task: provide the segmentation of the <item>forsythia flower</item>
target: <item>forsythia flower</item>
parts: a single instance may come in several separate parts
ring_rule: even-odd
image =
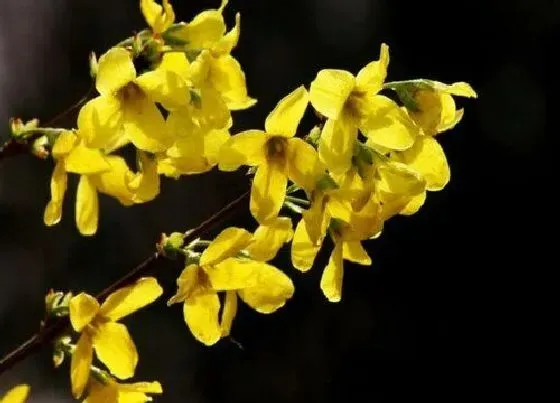
[[[108,152],[132,142],[138,149],[150,152],[162,152],[172,143],[167,131],[165,120],[155,103],[160,103],[167,109],[172,109],[187,105],[190,99],[188,89],[184,80],[172,71],[160,68],[137,75],[130,52],[122,48],[113,48],[100,57],[95,86],[101,95],[89,101],[80,111],[78,118],[78,126],[80,134],[88,147],[101,148]]]
[[[352,155],[358,134],[358,128],[368,139],[368,144],[396,150],[402,150],[411,147],[419,131],[406,113],[391,99],[377,94],[382,88],[386,77],[389,60],[388,45],[382,44],[379,60],[367,64],[355,77],[348,71],[329,69],[319,71],[310,88],[310,102],[314,108],[328,119],[322,131],[319,144],[319,155],[331,172],[336,174],[343,173],[350,168]]]
[[[422,80],[422,84],[411,84],[409,92],[406,96],[413,101],[413,108],[408,109],[408,113],[421,130],[421,135],[416,138],[413,146],[406,150],[391,152],[391,159],[404,163],[411,169],[419,173],[426,180],[426,191],[416,196],[413,202],[405,212],[409,214],[418,210],[425,200],[427,191],[438,191],[443,189],[450,180],[450,169],[443,149],[434,136],[455,126],[461,119],[464,113],[463,109],[457,110],[452,95],[477,98],[477,94],[467,82],[457,82],[449,85],[435,81]]]
[[[159,34],[163,33],[172,25],[175,19],[175,15],[172,7],[168,0],[163,0],[161,5],[157,4],[155,0],[140,0],[140,7],[146,21],[154,33]]]
[[[155,278],[142,278],[132,285],[119,289],[108,296],[104,303],[100,306],[96,299],[87,294],[82,293],[72,298],[69,304],[71,324],[75,331],[81,333],[79,340],[72,355],[71,366],[71,373],[72,393],[77,399],[81,396],[89,378],[93,349],[95,349],[97,356],[118,379],[127,379],[133,376],[138,359],[136,348],[128,332],[126,326],[116,321],[151,303],[161,295],[163,291]]]
[[[76,223],[81,235],[93,235],[97,232],[99,209],[98,196],[97,192],[105,193],[113,196],[125,205],[145,202],[153,199],[159,192],[159,180],[156,163],[143,153],[140,153],[139,163],[141,172],[135,174],[130,171],[122,157],[104,155],[99,150],[86,147],[78,135],[71,131],[65,131],[59,135],[52,149],[53,158],[57,161],[51,180],[51,199],[47,205],[44,214],[44,223],[49,226],[57,224],[61,220],[63,201],[67,186],[67,173],[80,174],[76,202]]]
[[[221,94],[230,110],[240,110],[249,108],[255,104],[256,100],[248,96],[245,76],[237,60],[231,56],[231,52],[238,43],[240,32],[240,15],[236,14],[236,24],[233,29],[226,33],[226,27],[222,12],[228,2],[224,0],[219,9],[206,10],[196,16],[191,22],[184,24],[174,32],[174,35],[188,43],[189,47],[201,51],[206,50],[206,55],[208,59],[204,70],[207,81]]]
[[[116,382],[109,374],[104,371],[99,371],[100,373],[96,374],[101,380],[92,377],[88,387],[88,396],[82,403],[141,403],[153,400],[147,394],[154,394],[159,394],[163,393],[162,387],[160,383],[156,381],[152,382],[120,383]]]
[[[0,398],[0,403],[24,403],[26,400],[30,390],[29,386],[25,384],[21,384],[13,388],[7,392],[4,396]]]
[[[308,94],[305,88],[301,86],[282,99],[268,116],[265,122],[265,131],[257,130],[249,130],[233,136],[222,146],[219,158],[219,169],[226,171],[236,170],[240,165],[257,166],[251,189],[250,211],[259,223],[263,224],[277,216],[284,202],[288,179],[307,191],[312,191],[323,168],[313,147],[300,138],[294,137],[299,123],[305,112],[308,102]]]
[[[293,294],[294,288],[291,279],[276,268],[266,263],[252,259],[249,252],[244,255],[243,250],[250,248],[253,242],[259,243],[259,246],[253,246],[253,254],[266,259],[272,256],[263,243],[272,240],[268,246],[273,250],[279,248],[279,244],[291,237],[291,228],[287,228],[286,222],[276,222],[278,234],[266,233],[270,231],[276,232],[273,228],[264,229],[254,237],[246,230],[233,227],[223,230],[210,244],[200,257],[199,264],[189,264],[183,271],[177,281],[178,289],[176,294],[168,301],[168,305],[183,302],[183,311],[185,322],[196,339],[207,345],[215,344],[222,336],[228,335],[237,309],[237,296],[259,313],[271,313],[282,307]],[[220,321],[220,300],[217,292],[226,292]]]
[[[415,109],[409,110],[409,115],[422,130],[425,135],[432,136],[436,134],[447,130],[455,126],[462,118],[464,110],[462,109],[457,110],[452,95],[472,98],[476,98],[477,94],[468,83],[462,82],[456,82],[449,85],[437,81],[427,80],[422,80],[422,84],[417,88],[412,87],[412,99],[414,103]]]

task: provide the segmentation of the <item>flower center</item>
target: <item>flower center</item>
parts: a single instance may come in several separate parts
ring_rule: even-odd
[[[126,103],[135,101],[140,100],[144,97],[144,93],[140,87],[134,82],[129,82],[128,84],[119,90],[119,95],[122,101]]]
[[[352,91],[350,95],[347,99],[344,105],[344,110],[347,114],[353,118],[358,120],[362,118],[363,114],[365,98],[366,93],[362,91]]]
[[[266,142],[265,149],[266,153],[266,157],[268,161],[280,162],[285,160],[286,155],[287,143],[287,138],[280,136],[273,136]]]

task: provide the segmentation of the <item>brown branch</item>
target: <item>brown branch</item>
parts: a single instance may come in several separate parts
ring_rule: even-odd
[[[70,327],[69,319],[67,316],[49,320],[41,330],[7,354],[0,361],[0,375],[16,364],[32,354],[39,351],[44,345],[55,341],[56,338]],[[215,226],[219,224],[239,207],[248,197],[251,192],[247,191],[220,210],[187,234],[184,239],[185,243],[190,242],[206,233]],[[99,293],[96,297],[100,302],[117,289],[132,283],[149,272],[155,262],[161,258],[161,254],[155,253],[146,259],[120,279],[116,281]]]

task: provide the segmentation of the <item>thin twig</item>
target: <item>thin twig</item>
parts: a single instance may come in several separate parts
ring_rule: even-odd
[[[0,146],[0,160],[11,157],[16,155],[28,153],[36,136],[32,136],[24,139],[16,139],[12,137],[7,140],[4,144]],[[51,125],[77,108],[87,101],[94,87],[92,84],[84,96],[68,108],[58,114],[42,126],[46,127],[51,126]]]
[[[44,345],[55,341],[56,338],[69,328],[69,319],[67,316],[51,319],[50,323],[46,323],[39,332],[35,334],[3,357],[0,361],[0,375],[16,364],[32,354],[39,351]],[[225,219],[245,202],[251,192],[247,191],[231,202],[187,234],[184,239],[185,243],[190,242],[206,233]],[[149,272],[155,262],[159,260],[162,256],[156,252],[150,256],[129,272],[124,276],[110,285],[98,294],[96,298],[101,301],[117,289],[132,283]]]

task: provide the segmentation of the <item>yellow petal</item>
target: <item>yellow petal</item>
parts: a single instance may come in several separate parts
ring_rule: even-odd
[[[329,198],[324,192],[317,192],[313,194],[312,202],[310,208],[304,211],[301,218],[305,221],[306,226],[306,230],[314,244],[320,244],[323,238],[326,234],[326,231],[330,221],[330,217],[326,210],[326,203]]]
[[[324,270],[321,278],[320,285],[323,292],[327,299],[331,302],[339,302],[341,299],[343,276],[343,251],[342,242],[338,241],[337,243],[335,240],[335,246],[333,251],[330,256],[328,264]]]
[[[235,26],[220,39],[216,45],[212,48],[214,54],[221,56],[229,54],[236,47],[239,40],[240,32],[240,15],[238,12],[235,17]]]
[[[127,384],[118,384],[119,392],[124,391],[129,392],[148,393],[155,394],[159,394],[164,393],[160,382],[154,381],[152,382],[139,382]]]
[[[256,100],[248,96],[245,75],[238,61],[230,55],[225,55],[214,60],[210,67],[210,79],[212,83],[221,95],[225,101],[227,106],[231,110],[240,110],[249,108],[255,104]]]
[[[190,69],[190,64],[184,52],[168,52],[163,54],[161,63],[158,68],[174,72],[179,76],[183,78],[183,80],[188,81],[190,77],[189,71]]]
[[[405,164],[397,162],[389,162],[378,167],[378,172],[380,179],[378,183],[378,191],[382,193],[413,196],[425,191],[425,182],[417,172]]]
[[[148,156],[148,154],[144,152],[138,152],[138,164],[140,171],[129,183],[129,187],[133,194],[133,199],[135,203],[144,203],[152,200],[160,193],[160,182],[157,170],[157,162],[155,158]]]
[[[206,10],[194,17],[192,21],[187,24],[182,25],[182,27],[174,33],[174,35],[187,42],[192,49],[207,49],[211,48],[221,39],[225,32],[226,28],[222,13],[218,10]]]
[[[414,101],[416,104],[418,110],[413,111],[409,111],[411,118],[415,121],[417,125],[421,127],[425,135],[436,135],[437,129],[441,122],[442,110],[442,93],[431,89],[422,89],[414,92]],[[453,106],[454,108],[454,102],[450,96]]]
[[[222,311],[221,321],[220,325],[221,329],[221,336],[224,337],[230,334],[233,321],[236,315],[237,309],[237,293],[234,291],[227,291]]]
[[[231,118],[231,114],[224,100],[218,91],[213,86],[207,85],[199,89],[200,97],[200,103],[197,107],[193,109],[196,121],[199,127],[205,132],[211,129],[218,129],[225,128],[228,124]]]
[[[462,112],[459,117],[453,97],[449,94],[445,93],[440,93],[441,113],[441,117],[436,129],[438,133],[451,128],[458,122],[462,116]]]
[[[332,218],[341,220],[345,222],[349,222],[350,221],[353,209],[352,210],[352,205],[348,197],[351,194],[346,192],[340,191],[333,191],[329,196],[326,202],[326,210],[330,216]]]
[[[100,314],[112,321],[116,321],[154,302],[164,291],[153,276],[140,279],[133,284],[119,289],[108,296],[100,309]]]
[[[220,152],[221,147],[228,142],[231,137],[228,129],[216,129],[212,130],[203,137],[204,146],[203,147],[204,151],[203,154],[207,161],[210,166],[214,166],[218,164],[219,160]]]
[[[294,183],[309,193],[313,191],[319,178],[325,172],[325,167],[319,158],[318,154],[314,148],[303,140],[295,137],[288,140],[287,157],[287,175]]]
[[[3,398],[0,398],[0,403],[24,403],[29,395],[30,387],[26,384],[21,384],[9,390]]]
[[[168,0],[163,0],[162,6],[158,4],[153,0],[141,0],[140,7],[146,21],[154,33],[163,33],[174,23],[175,15],[172,7]]]
[[[101,362],[103,362],[114,376],[120,379],[126,379],[131,378],[134,374],[138,359],[138,353],[125,325],[118,323],[110,322],[106,322],[97,325],[96,331],[93,335],[93,343],[97,356]]]
[[[155,70],[144,73],[137,78],[135,82],[150,99],[151,101],[160,103],[168,110],[172,110],[188,106],[190,101],[190,93],[184,78],[172,71],[160,67]]]
[[[221,147],[218,159],[219,165],[219,169],[223,171],[233,171],[237,169],[242,165],[248,165],[253,166],[265,163],[265,144],[267,140],[267,136],[264,132],[257,130],[249,130],[230,137],[230,139]]]
[[[81,334],[71,358],[71,366],[70,373],[72,393],[76,400],[80,398],[88,382],[92,360],[92,343],[91,336],[86,332]]]
[[[356,209],[351,216],[350,224],[353,232],[360,235],[356,237],[361,240],[370,238],[381,231],[385,219],[390,218],[389,216],[385,217],[383,214],[383,208],[375,194],[370,194],[367,200],[360,209]],[[399,211],[395,211],[393,215],[397,213]]]
[[[344,173],[350,169],[352,162],[352,157],[355,143],[357,139],[358,131],[350,119],[342,117],[338,120],[328,119],[323,128],[321,135],[318,149],[320,158],[332,173],[336,174],[340,174]]]
[[[129,52],[123,48],[119,47],[112,48],[100,57],[98,66],[98,70],[96,78],[96,87],[99,93],[104,95],[109,94],[113,94],[118,90],[122,88],[127,84],[135,79],[136,75],[136,71]]]
[[[47,205],[44,212],[44,221],[45,225],[50,226],[57,224],[61,220],[64,196],[67,188],[67,175],[64,166],[64,162],[61,161],[56,163],[51,179],[50,185],[51,193],[51,199]]]
[[[291,258],[293,266],[300,271],[305,272],[312,268],[316,256],[320,248],[321,244],[317,244],[312,241],[306,227],[305,221],[302,218],[298,223],[296,227],[291,245]]]
[[[198,284],[200,267],[195,264],[190,264],[182,271],[179,277],[176,281],[178,289],[175,295],[168,300],[167,305],[170,306],[175,303],[184,302],[193,292]]]
[[[196,144],[197,149],[195,151],[197,155],[202,153],[202,138],[204,133],[196,123],[194,115],[190,108],[182,108],[177,110],[170,112],[166,119],[166,123],[169,135],[178,140],[177,141],[185,139],[196,139],[201,145]],[[167,155],[174,157],[181,157],[190,153],[186,149],[182,154],[171,150],[178,148],[177,143],[175,145],[167,150]]]
[[[457,82],[450,84],[452,85],[447,85],[443,83],[438,82],[434,82],[435,84],[434,88],[438,90],[446,92],[453,95],[458,96],[473,98],[477,98],[477,94],[472,87],[468,83],[464,82]]]
[[[74,330],[77,332],[81,332],[83,328],[91,322],[98,313],[100,308],[98,301],[93,297],[83,292],[71,298],[69,304],[69,311],[70,321]]]
[[[164,151],[170,144],[170,139],[167,133],[167,129],[164,118],[153,102],[146,98],[143,98],[127,105],[124,116],[124,129],[126,134],[130,140],[138,149],[154,153]]]
[[[79,135],[90,148],[107,148],[112,145],[122,143],[123,134],[121,130],[123,122],[123,111],[121,103],[117,97],[110,95],[97,97],[87,102],[81,109],[78,116],[78,130]]]
[[[82,175],[80,178],[78,185],[76,203],[76,224],[81,234],[87,236],[95,234],[97,230],[98,224],[99,204],[97,191],[92,181],[88,176]]]
[[[117,388],[117,384],[112,379],[105,384],[103,384],[92,377],[88,385],[88,394],[87,398],[82,403],[98,403],[117,402],[121,403],[119,399],[119,393]],[[142,400],[138,401],[136,402],[142,402]]]
[[[65,168],[67,172],[85,175],[100,173],[109,170],[110,166],[101,152],[97,149],[91,149],[82,144],[78,144],[65,159]]]
[[[250,211],[257,221],[261,224],[265,223],[269,220],[277,217],[283,205],[286,193],[287,181],[287,177],[276,164],[264,164],[259,166],[252,182],[250,202]]]
[[[257,274],[255,265],[253,261],[248,259],[228,258],[221,262],[210,266],[203,266],[204,271],[208,276],[211,285],[214,290],[218,291],[235,290],[255,285],[257,278]]]
[[[285,304],[287,300],[293,296],[294,288],[292,281],[286,274],[274,267],[265,263],[255,262],[254,265],[257,266],[258,276],[258,283],[254,286],[242,289],[238,291],[240,298],[259,313],[267,314],[274,312]]]
[[[339,70],[326,69],[320,71],[311,84],[310,89],[309,99],[314,109],[326,117],[332,119],[338,119],[350,94],[355,86],[355,80],[353,75],[347,71]]]
[[[273,135],[281,135],[287,137],[293,137],[296,133],[298,125],[304,114],[309,101],[309,95],[304,86],[300,86],[282,99],[278,103],[272,112],[267,116],[265,123],[265,129],[268,134]]]
[[[387,45],[383,43],[381,46],[380,57],[378,61],[371,62],[363,68],[361,69],[356,78],[356,85],[359,91],[370,92],[375,94],[382,89],[387,73],[387,69],[389,62],[389,49]]]
[[[218,235],[203,252],[200,258],[200,266],[205,266],[217,263],[227,258],[234,256],[247,246],[250,242],[252,237],[251,233],[242,228],[230,227],[220,232]]]
[[[438,133],[446,131],[451,129],[455,126],[462,120],[464,113],[464,109],[458,109],[460,110],[455,110],[453,114],[452,115],[448,114],[446,116],[446,120],[442,120],[439,124],[436,129]]]
[[[58,159],[70,153],[75,146],[78,140],[77,136],[74,132],[69,130],[65,130],[57,137],[53,146],[52,150],[52,154],[53,158]]]
[[[293,235],[292,222],[289,217],[278,217],[266,224],[258,227],[253,236],[251,244],[247,248],[247,250],[253,259],[261,261],[267,261],[273,259],[276,255],[278,251],[285,243],[290,241]]]
[[[127,206],[133,204],[133,194],[128,185],[134,176],[132,170],[131,172],[123,157],[111,155],[110,156],[104,157],[110,166],[110,170],[99,174],[92,178],[96,187],[98,192],[110,195],[118,199],[122,204]]]
[[[411,215],[416,213],[424,203],[426,199],[427,193],[425,191],[413,197],[412,198],[408,203],[400,212],[400,214],[407,215]]]
[[[206,345],[212,345],[219,341],[221,337],[221,330],[219,320],[220,301],[216,292],[211,290],[196,292],[185,301],[183,308],[184,319],[191,332],[196,339]]]
[[[372,262],[367,252],[363,247],[360,241],[344,241],[342,246],[343,254],[343,259],[351,261],[361,265],[369,266]]]
[[[374,106],[373,111],[361,125],[360,129],[368,139],[368,144],[378,145],[393,150],[403,150],[409,148],[413,144],[415,139],[419,134],[419,129],[409,117],[395,102],[388,98],[380,95],[375,95],[371,101]]]
[[[444,151],[439,143],[434,138],[427,136],[423,136],[418,138],[413,147],[407,150],[402,153],[401,161],[420,174],[426,182],[426,189],[432,191],[437,191],[443,189],[450,179],[450,171]]]

